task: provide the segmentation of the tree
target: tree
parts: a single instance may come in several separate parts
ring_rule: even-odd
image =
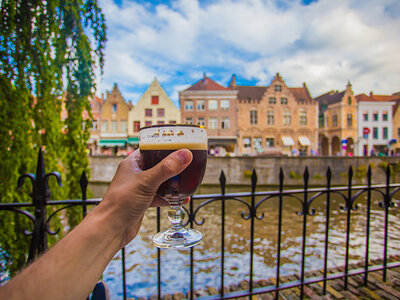
[[[51,187],[53,198],[72,198],[79,197],[79,178],[84,169],[88,174],[88,158],[85,151],[89,136],[90,120],[83,121],[82,112],[86,109],[90,114],[89,96],[95,92],[95,68],[102,70],[104,61],[104,49],[106,38],[106,29],[104,16],[96,0],[1,0],[0,5],[0,124],[0,188],[1,202],[29,201],[26,194],[16,190],[17,177],[24,173],[34,171],[39,146],[45,148],[46,170],[63,172],[63,189]],[[8,269],[13,273],[25,263],[29,240],[20,237],[23,228],[29,228],[29,222],[15,213],[1,213],[0,218],[0,254],[9,262]],[[67,120],[59,120],[63,98],[68,112]],[[74,226],[80,219],[70,210],[69,219]]]

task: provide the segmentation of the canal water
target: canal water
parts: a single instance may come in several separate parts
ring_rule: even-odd
[[[151,243],[151,238],[156,232],[156,209],[150,209],[146,215],[139,235],[126,248],[126,274],[127,296],[133,298],[157,294],[157,250]],[[196,291],[210,286],[219,288],[221,279],[221,202],[214,202],[201,208],[195,219],[200,222],[204,219],[203,225],[194,227],[204,233],[204,241],[194,248],[195,268],[194,284]],[[225,285],[236,284],[243,280],[249,280],[250,258],[250,221],[242,219],[242,213],[248,214],[248,210],[244,204],[229,199],[226,203],[225,228]],[[278,199],[271,199],[261,205],[257,211],[258,215],[264,214],[263,220],[255,220],[254,263],[254,280],[267,279],[275,276],[276,272],[278,225]],[[280,272],[282,276],[300,273],[303,224],[303,217],[297,214],[301,209],[299,201],[292,198],[285,198],[283,202],[283,213]],[[162,287],[162,295],[180,292],[186,293],[190,288],[190,250],[161,250],[162,267],[161,271]],[[315,215],[307,217],[306,246],[306,271],[323,269],[326,217],[325,212],[326,198],[317,198],[311,207],[315,209]],[[329,256],[328,267],[341,266],[345,264],[345,240],[347,212],[341,208],[344,199],[337,196],[332,199],[331,206],[329,236]],[[350,263],[364,261],[365,251],[366,200],[363,196],[356,200],[359,209],[351,212]],[[370,259],[383,258],[384,219],[384,210],[377,204],[384,199],[378,192],[372,192],[373,198],[370,231]],[[111,299],[122,299],[122,277],[121,256],[119,252],[104,271],[103,278],[110,289]],[[390,210],[389,223],[389,245],[388,254],[398,254],[400,250],[400,215],[398,205]],[[219,193],[218,187],[202,187],[198,190],[199,194]],[[227,187],[227,193],[248,192],[250,187]],[[161,208],[162,228],[167,228],[167,208]],[[100,198],[106,187],[92,186],[92,189]],[[400,195],[395,195],[394,203],[398,204]],[[201,203],[198,199],[194,204],[196,208]]]

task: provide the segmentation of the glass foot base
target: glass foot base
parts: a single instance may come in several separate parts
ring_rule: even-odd
[[[198,244],[203,238],[202,233],[194,229],[187,229],[182,227],[177,230],[172,228],[165,231],[157,233],[153,238],[152,241],[155,246],[159,248],[171,248],[176,249],[187,248],[192,247]]]

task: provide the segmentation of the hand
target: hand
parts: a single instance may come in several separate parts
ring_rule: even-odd
[[[131,241],[137,235],[145,212],[149,206],[158,206],[169,205],[166,201],[156,195],[156,191],[161,184],[168,179],[179,174],[189,165],[192,160],[192,153],[186,149],[182,149],[172,153],[151,169],[144,171],[139,167],[140,155],[139,149],[135,151],[120,163],[116,173],[101,202],[95,211],[111,214],[110,219],[114,226],[123,233],[121,244],[121,248]],[[190,200],[187,198],[186,203]]]

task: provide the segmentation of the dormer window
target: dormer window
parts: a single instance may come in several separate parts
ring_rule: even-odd
[[[112,104],[112,111],[114,114],[117,110],[117,104]]]
[[[352,101],[351,97],[349,95],[348,100],[348,105],[351,105]]]
[[[279,92],[282,91],[282,86],[280,85],[275,85],[274,88],[275,92]]]

